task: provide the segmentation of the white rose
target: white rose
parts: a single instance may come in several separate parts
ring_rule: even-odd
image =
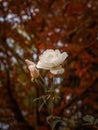
[[[37,70],[36,65],[35,63],[30,61],[27,59],[25,61],[27,65],[31,75],[32,79],[32,82],[35,78],[39,77],[39,70]]]
[[[51,73],[56,74],[61,74],[65,71],[64,70],[61,65],[67,57],[69,55],[65,52],[61,53],[57,48],[56,50],[50,49],[46,49],[48,50],[44,51],[42,55],[40,55],[39,60],[36,67],[41,69],[50,70]]]

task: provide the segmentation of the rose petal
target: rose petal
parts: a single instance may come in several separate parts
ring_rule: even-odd
[[[28,66],[31,65],[35,67],[36,66],[35,63],[27,59],[25,61]]]
[[[32,80],[33,80],[39,76],[39,70],[37,70],[36,65],[35,63],[30,61],[27,59],[25,61],[27,65],[30,72],[30,74],[32,78]]]
[[[38,68],[48,70],[51,68],[47,66],[48,65],[44,63],[43,65],[39,60],[36,66]]]
[[[50,70],[51,73],[57,75],[55,74],[60,74],[64,73],[64,67],[63,69],[60,65],[59,67],[53,68]]]
[[[69,55],[65,52],[64,51],[61,55],[63,56],[61,56],[62,58],[62,63],[68,56]]]
[[[56,48],[55,53],[58,55],[60,55],[60,51],[57,49]]]

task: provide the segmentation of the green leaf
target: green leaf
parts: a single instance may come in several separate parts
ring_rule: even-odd
[[[87,115],[83,117],[83,120],[89,123],[94,123],[95,118],[91,115]]]
[[[35,102],[41,99],[43,99],[43,96],[41,96],[39,97],[34,99],[33,102]]]
[[[52,128],[54,129],[55,128],[57,124],[62,122],[62,120],[55,120],[54,122],[53,120]]]
[[[96,126],[98,123],[98,118],[97,118],[94,123]]]
[[[49,120],[52,118],[52,115],[49,115],[46,119],[49,125],[51,126],[51,124]]]
[[[61,117],[51,115],[46,118],[48,123],[51,127],[53,130],[57,124],[62,122],[63,121],[59,118]],[[51,119],[52,119],[52,120],[51,121]]]
[[[43,107],[45,103],[43,102],[40,106],[38,110],[39,110],[39,113]]]

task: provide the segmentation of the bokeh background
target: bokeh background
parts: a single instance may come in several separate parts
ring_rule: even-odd
[[[61,100],[56,101],[56,104],[54,112],[56,116],[59,116],[65,119],[65,123],[58,123],[56,130],[60,130],[93,129],[98,129],[90,126],[82,126],[82,118],[86,115],[90,115],[97,119],[98,117],[98,0],[0,0],[0,129],[3,130],[51,130],[46,120],[47,115],[48,117],[47,109],[42,109],[41,113],[38,110],[38,104],[33,102],[34,97],[35,99],[40,94],[42,94],[42,86],[39,86],[35,83],[31,82],[31,78],[24,59],[28,59],[36,63],[41,52],[47,49],[58,49],[62,52],[66,51],[69,55],[65,63],[65,71],[63,75],[62,82],[60,82],[59,77],[56,77],[55,84],[60,88],[61,94]],[[49,80],[42,71],[41,73],[45,80]],[[74,121],[77,121],[78,126],[76,126]]]

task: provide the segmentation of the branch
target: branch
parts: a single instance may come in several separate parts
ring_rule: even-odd
[[[34,127],[32,126],[30,126],[21,113],[21,111],[19,107],[19,106],[14,98],[12,93],[11,90],[11,86],[10,75],[10,71],[8,67],[4,64],[6,72],[7,79],[6,88],[7,92],[11,102],[10,107],[10,109],[14,112],[15,116],[15,120],[16,118],[17,122],[20,122],[24,124],[26,130],[34,130]]]

